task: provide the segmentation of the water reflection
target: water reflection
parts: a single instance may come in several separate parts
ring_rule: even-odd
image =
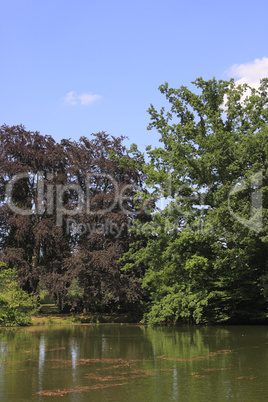
[[[44,370],[45,358],[45,336],[46,335],[42,334],[40,339],[39,346],[39,350],[38,369],[38,377],[39,391],[42,391],[42,379]]]
[[[4,382],[5,364],[6,358],[8,354],[8,343],[5,341],[1,342],[0,343],[0,400],[4,400],[4,396],[3,392],[4,386]]]
[[[173,392],[172,399],[177,401],[178,399],[178,373],[177,366],[174,365],[173,368]]]
[[[79,326],[29,328],[8,330],[3,328],[0,332],[0,400],[44,400],[48,395],[52,401],[57,401],[59,397],[73,402],[93,400],[97,402],[102,401],[172,401],[179,400],[188,401],[199,400],[214,401],[217,394],[218,399],[237,399],[245,401],[265,400],[268,391],[266,378],[268,373],[268,328],[263,326],[255,327],[173,327],[149,328],[144,326],[118,325],[85,325]]]
[[[4,342],[0,342],[0,371],[2,372],[4,370],[4,366],[5,360],[8,354],[8,342],[6,341],[2,341]]]
[[[70,341],[70,348],[72,363],[72,371],[73,381],[75,381],[76,377],[76,366],[77,360],[79,356],[79,346],[78,341],[74,338],[72,337]]]

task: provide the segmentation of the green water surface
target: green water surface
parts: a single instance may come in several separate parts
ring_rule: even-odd
[[[95,324],[93,325],[52,326],[21,328],[5,328],[0,330],[0,401],[97,401],[131,402],[148,401],[219,401],[226,400],[249,401],[268,401],[268,326],[195,327],[191,326],[151,328],[137,325]]]

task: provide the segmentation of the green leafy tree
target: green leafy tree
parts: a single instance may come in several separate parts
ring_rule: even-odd
[[[149,129],[156,129],[161,135],[162,148],[148,149],[150,161],[147,167],[148,185],[152,187],[156,196],[169,198],[169,202],[164,210],[155,214],[151,229],[155,234],[144,249],[135,244],[126,256],[128,262],[123,269],[130,270],[140,264],[146,264],[147,269],[143,278],[143,286],[148,292],[150,299],[146,306],[145,320],[151,323],[174,322],[185,320],[199,323],[228,322],[244,322],[265,320],[267,313],[267,300],[268,222],[267,188],[268,148],[268,79],[261,80],[259,90],[250,88],[246,85],[236,86],[234,80],[224,81],[214,79],[207,81],[200,78],[193,83],[197,88],[197,94],[186,87],[177,89],[169,88],[167,82],[159,88],[171,107],[167,112],[164,107],[158,112],[151,104],[149,111],[151,118]],[[145,230],[140,224],[139,230]]]
[[[0,325],[5,326],[24,325],[29,324],[31,320],[31,316],[37,311],[37,299],[33,295],[29,295],[26,291],[24,291],[19,287],[17,277],[17,273],[16,269],[9,268],[4,264],[0,262]]]

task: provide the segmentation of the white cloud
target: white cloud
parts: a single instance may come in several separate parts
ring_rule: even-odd
[[[235,81],[237,85],[247,83],[251,87],[258,88],[262,78],[268,78],[268,57],[264,57],[261,59],[256,59],[252,62],[247,63],[238,65],[233,65],[227,72],[229,76],[235,78],[239,78]]]
[[[69,104],[74,105],[77,103],[76,98],[74,91],[70,91],[64,98],[65,103]]]
[[[71,91],[67,93],[64,98],[65,103],[69,104],[70,105],[74,105],[79,104],[84,105],[88,105],[101,98],[101,96],[97,94],[87,93],[77,94],[73,91]]]
[[[80,101],[82,105],[87,105],[101,98],[101,96],[97,94],[84,93],[82,94],[77,96]]]

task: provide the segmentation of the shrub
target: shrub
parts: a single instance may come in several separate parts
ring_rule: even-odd
[[[31,320],[31,316],[37,311],[37,298],[34,296],[29,294],[21,289],[18,284],[17,279],[17,272],[15,268],[10,269],[4,264],[0,262],[0,326],[6,326],[25,325],[29,324]]]

